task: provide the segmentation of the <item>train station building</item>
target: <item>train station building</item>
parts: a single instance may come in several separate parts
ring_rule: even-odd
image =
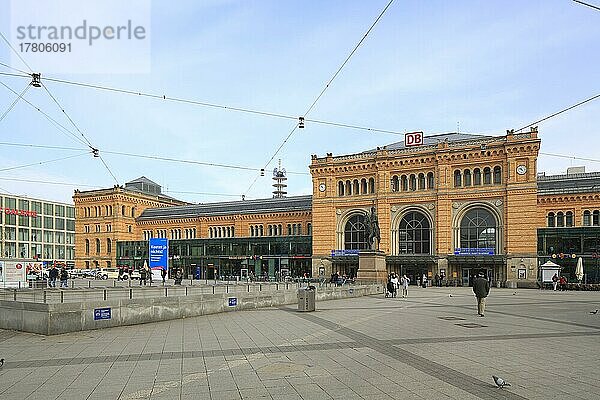
[[[419,146],[408,146],[404,141],[354,154],[313,156],[309,165],[313,186],[313,195],[283,197],[281,179],[276,178],[274,198],[202,204],[188,204],[162,194],[160,186],[144,177],[110,189],[75,192],[74,197],[76,212],[76,267],[142,266],[147,257],[149,238],[169,238],[170,265],[183,268],[188,275],[199,271],[202,278],[221,276],[329,276],[334,272],[351,276],[357,275],[361,250],[367,249],[365,218],[371,208],[375,207],[381,234],[379,248],[385,255],[387,269],[411,276],[443,276],[448,283],[467,286],[476,272],[484,269],[492,282],[517,281],[520,286],[535,285],[540,263],[548,258],[582,257],[591,267],[599,249],[600,174],[574,170],[566,175],[546,176],[537,172],[537,157],[541,145],[536,128],[529,132],[492,136],[457,133],[427,136]]]

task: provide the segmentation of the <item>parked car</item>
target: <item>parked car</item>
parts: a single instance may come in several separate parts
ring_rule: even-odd
[[[116,268],[100,268],[96,270],[95,278],[98,279],[117,279],[118,277],[118,269]]]
[[[130,275],[129,271],[123,273],[122,278],[123,280],[134,279],[139,279],[140,277],[140,275],[139,270],[136,269],[135,271],[134,269]]]

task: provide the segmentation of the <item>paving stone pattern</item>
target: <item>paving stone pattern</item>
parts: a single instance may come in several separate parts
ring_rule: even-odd
[[[317,312],[300,314],[292,306],[220,314],[177,320],[46,337],[39,335],[0,330],[0,357],[6,360],[0,371],[0,400],[29,399],[409,399],[598,399],[600,391],[597,370],[600,363],[600,315],[591,315],[588,311],[600,308],[600,295],[593,292],[559,292],[499,289],[491,291],[484,318],[477,317],[475,300],[469,288],[413,288],[408,299],[374,296],[317,303]],[[513,385],[504,389],[495,388],[491,375],[499,375]]]

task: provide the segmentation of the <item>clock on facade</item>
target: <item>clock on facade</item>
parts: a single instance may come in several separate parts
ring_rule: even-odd
[[[319,186],[319,190],[322,192],[324,192],[326,189],[326,185],[325,183],[321,183]]]
[[[525,165],[518,165],[516,169],[517,174],[522,175],[524,175],[527,171],[527,169]]]

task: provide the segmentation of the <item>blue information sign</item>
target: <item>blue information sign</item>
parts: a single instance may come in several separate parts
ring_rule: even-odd
[[[168,239],[164,238],[151,238],[149,241],[149,265],[151,269],[168,269]]]
[[[237,298],[235,297],[229,297],[228,300],[228,306],[231,307],[235,307],[237,304]]]
[[[97,308],[99,309],[94,309],[94,320],[98,320],[111,319],[111,308]]]
[[[331,250],[331,257],[344,256],[354,256],[359,255],[359,250],[357,249],[343,249],[339,250]]]
[[[454,255],[494,255],[496,249],[492,248],[455,248]]]

